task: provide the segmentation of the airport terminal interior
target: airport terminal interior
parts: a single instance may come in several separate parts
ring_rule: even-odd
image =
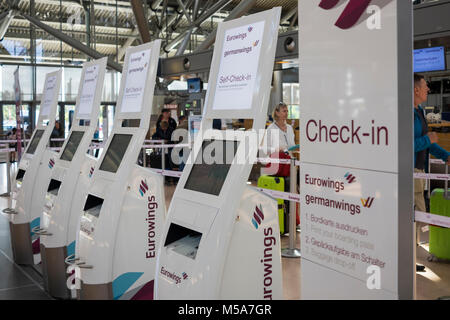
[[[301,208],[302,102],[302,52],[300,0],[0,0],[0,300],[103,299],[275,299],[298,300],[317,296],[302,293],[302,266],[306,258],[302,249],[303,214]],[[428,89],[425,101],[421,102],[428,131],[443,149],[450,151],[450,0],[413,0],[412,4],[413,30],[413,57],[441,60],[441,67],[413,71],[423,76]],[[416,233],[411,239],[414,257],[408,265],[414,270],[414,300],[450,299],[450,232],[448,227],[417,221],[412,225]],[[255,150],[257,160],[246,166],[221,164],[201,165],[175,161],[171,154],[182,150],[181,156],[186,156],[204,128],[208,127],[223,132],[232,132],[237,156],[249,129],[280,128],[285,149]],[[251,112],[219,112],[211,105],[228,103],[217,81],[226,86],[227,79],[215,80],[228,59],[237,59],[240,55],[231,49],[221,56],[214,50],[226,50],[227,42],[253,40],[250,50],[258,47],[257,35],[264,39],[261,60],[256,78],[262,78]],[[246,275],[233,276],[259,249],[265,255],[250,267],[257,268],[269,260],[275,262],[261,271],[261,279],[253,286],[265,294],[261,295],[242,289],[242,297],[230,293]],[[425,172],[445,176],[426,179],[424,211],[434,213],[433,200],[436,190],[446,190],[449,178],[445,166],[432,156]],[[199,144],[202,151],[217,145],[230,148],[229,140],[211,135]],[[234,37],[225,32],[242,25],[249,31]],[[442,216],[450,217],[450,201],[444,195]],[[260,24],[253,15],[266,22],[264,32],[257,31]],[[439,236],[441,247],[435,253],[431,247]],[[363,207],[371,207],[370,199],[360,199]],[[216,205],[210,200],[219,195],[224,196]],[[178,128],[187,134],[173,136]],[[172,146],[179,143],[184,144],[179,150]],[[324,6],[327,1],[311,1]],[[350,185],[353,177],[345,176]],[[323,245],[317,252],[326,252]],[[375,5],[384,1],[371,1]]]

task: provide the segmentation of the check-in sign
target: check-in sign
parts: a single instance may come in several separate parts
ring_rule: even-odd
[[[314,299],[334,298],[339,299],[386,299],[413,298],[413,251],[412,162],[413,156],[412,127],[412,9],[410,1],[363,0],[359,1],[312,0],[299,2],[299,58],[301,174],[302,267],[302,297]],[[372,266],[379,277],[376,285],[368,285]]]

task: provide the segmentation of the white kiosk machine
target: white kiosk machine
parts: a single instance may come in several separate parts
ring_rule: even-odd
[[[157,40],[127,50],[122,76],[121,87],[113,129],[93,174],[91,183],[84,198],[80,212],[81,219],[76,244],[76,257],[66,261],[81,267],[81,288],[79,294],[79,299],[152,299],[156,259],[156,245],[159,240],[165,213],[165,203],[162,176],[137,165],[137,160],[149,127],[161,41]]]
[[[78,220],[71,223],[76,227],[69,228],[70,222],[70,209],[76,191],[86,190],[88,186],[87,174],[79,173],[88,170],[97,161],[86,153],[88,149],[97,126],[101,95],[103,87],[107,57],[84,64],[77,99],[73,124],[67,140],[66,140],[54,162],[49,164],[53,169],[46,189],[45,204],[41,210],[40,225],[31,230],[41,236],[40,244],[42,261],[42,268],[45,288],[52,296],[60,298],[69,298],[69,293],[66,282],[66,271],[65,258],[75,253],[75,241],[68,242],[69,239],[75,239],[75,232]],[[68,237],[69,229],[74,233],[72,237]]]
[[[257,138],[255,131],[225,131],[211,130],[214,118],[236,118],[253,119],[253,130],[264,129],[267,111],[281,9],[277,7],[270,10],[219,24],[201,129],[194,142],[193,157],[186,166],[171,202],[159,249],[156,279],[156,299],[283,299],[282,284],[280,243],[276,201],[246,185],[262,137]]]
[[[33,214],[33,193],[46,189],[51,172],[48,163],[54,152],[46,151],[46,147],[49,141],[55,122],[58,98],[61,82],[61,70],[46,74],[38,121],[30,142],[23,155],[18,167],[18,171],[13,183],[12,202],[11,208],[6,209],[2,211],[10,216],[10,229],[12,250],[15,262],[19,264],[34,264],[33,253],[39,253],[39,241],[37,235],[31,231],[34,227],[39,225],[39,215]]]

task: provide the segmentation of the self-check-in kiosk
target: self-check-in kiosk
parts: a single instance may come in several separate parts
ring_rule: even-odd
[[[80,212],[79,230],[77,235],[75,257],[66,261],[80,268],[81,275],[79,299],[153,299],[153,294],[156,259],[156,245],[159,240],[165,213],[165,203],[162,176],[148,169],[137,165],[137,160],[149,127],[161,40],[157,40],[127,50],[122,76],[121,87],[113,129],[92,176],[92,181],[85,195]]]
[[[8,215],[10,220],[10,229],[12,250],[15,262],[19,264],[35,264],[34,256],[38,256],[39,250],[39,237],[31,231],[35,226],[39,226],[40,220],[39,210],[36,208],[40,205],[42,210],[43,200],[39,203],[33,201],[35,194],[42,194],[42,199],[45,193],[41,192],[46,189],[51,172],[48,163],[56,153],[50,150],[46,150],[55,122],[57,109],[57,105],[61,82],[61,70],[46,74],[38,121],[30,142],[23,155],[18,166],[18,170],[12,184],[11,207],[2,211]]]
[[[236,118],[253,119],[253,129],[263,129],[267,111],[280,15],[281,9],[277,7],[267,11],[219,24],[201,129],[195,140],[191,161],[187,163],[171,202],[160,245],[156,273],[156,299],[282,299],[282,285],[280,243],[276,201],[246,185],[261,139],[254,131],[220,131],[211,129],[213,119]]]
[[[45,203],[41,209],[40,225],[31,230],[40,236],[40,252],[42,260],[42,269],[45,289],[53,296],[60,298],[69,298],[69,291],[67,287],[65,258],[75,253],[75,233],[76,227],[69,228],[70,224],[70,209],[76,189],[87,189],[89,180],[82,177],[87,175],[79,172],[83,167],[85,172],[96,160],[86,153],[90,145],[94,133],[96,129],[104,80],[107,57],[89,62],[84,64],[77,99],[74,120],[68,138],[63,145],[59,154],[53,161],[48,163],[53,169],[46,188]],[[68,237],[69,230],[74,234]],[[77,225],[77,221],[73,221],[72,225]],[[70,238],[71,242],[67,243]]]

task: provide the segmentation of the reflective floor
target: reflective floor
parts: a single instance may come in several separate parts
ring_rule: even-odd
[[[13,261],[10,243],[9,227],[7,218],[0,212],[0,300],[11,299],[51,299],[43,289],[43,285],[42,278],[39,273],[30,267],[16,265]],[[425,272],[418,272],[416,278],[416,299],[435,299],[445,296],[450,296],[450,262],[430,262],[427,260],[428,256],[428,232],[421,232],[420,237],[421,245],[417,247],[416,255],[417,257],[417,262],[426,266]],[[282,258],[283,282],[284,298],[292,300],[301,299],[300,284],[301,258]],[[0,194],[6,192],[6,164],[0,164]],[[175,185],[166,185],[165,188],[167,210],[175,189]],[[0,197],[0,211],[8,206],[8,198]],[[282,248],[288,247],[289,241],[289,236],[281,236]],[[300,234],[297,232],[295,248],[300,248]]]

